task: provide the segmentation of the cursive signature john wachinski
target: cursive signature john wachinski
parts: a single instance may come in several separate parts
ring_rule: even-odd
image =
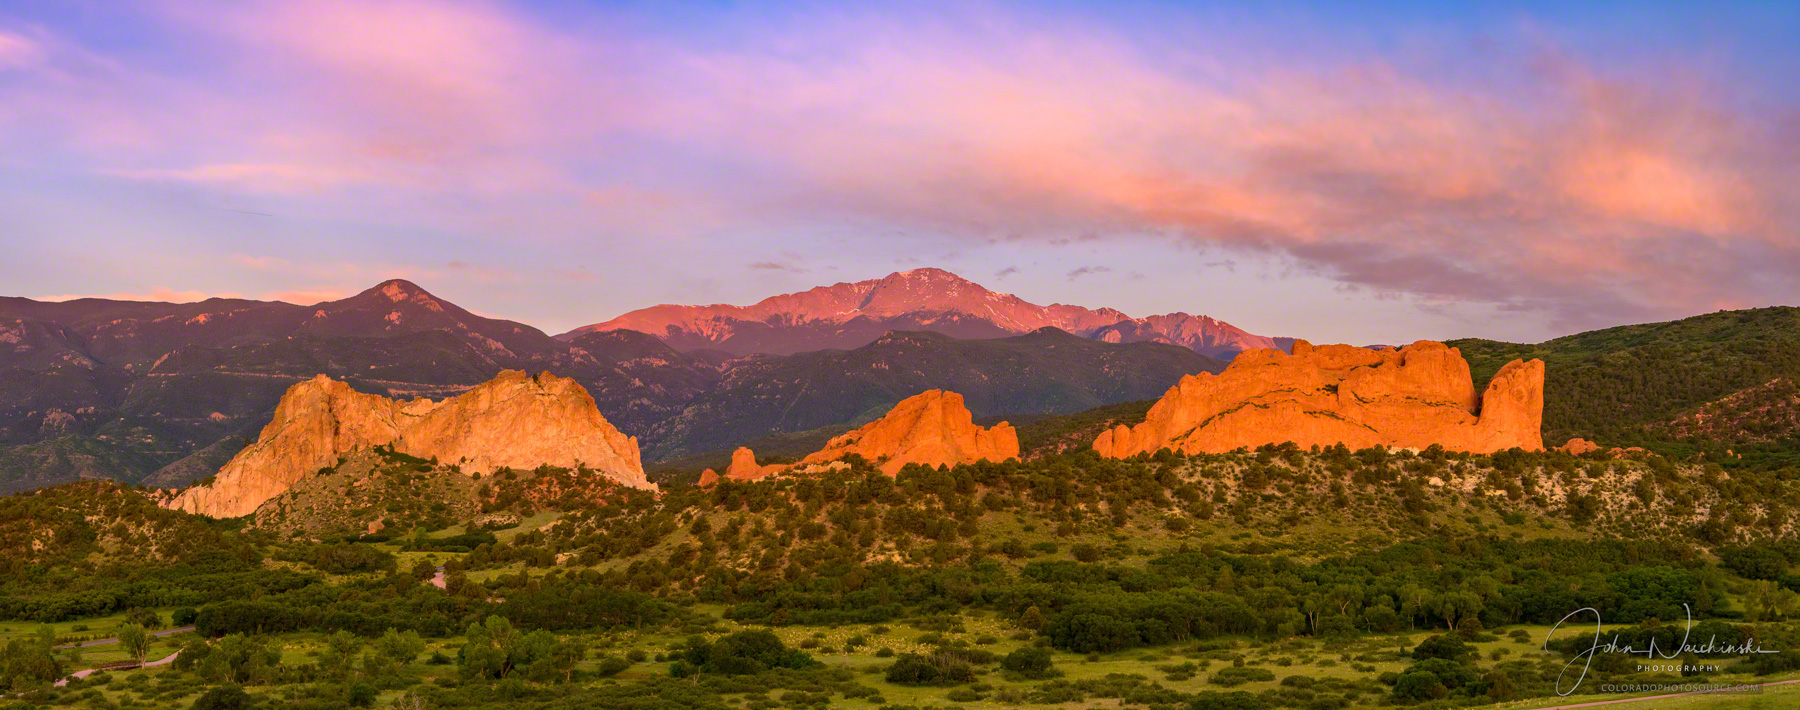
[[[1690,643],[1693,624],[1691,609],[1683,603],[1686,622],[1681,642],[1672,650],[1659,649],[1655,637],[1651,637],[1647,648],[1641,649],[1620,642],[1618,634],[1614,634],[1611,641],[1602,642],[1603,629],[1600,612],[1593,608],[1582,608],[1568,614],[1551,629],[1544,643],[1546,651],[1550,641],[1561,626],[1580,614],[1593,613],[1596,626],[1593,644],[1569,661],[1558,676],[1556,688],[1558,696],[1566,696],[1574,692],[1585,678],[1596,654],[1603,653],[1629,654],[1671,660],[1690,652],[1699,655],[1737,654],[1742,655],[1780,653],[1774,650],[1766,650],[1753,640],[1734,645],[1721,645],[1716,642],[1716,636],[1710,637],[1701,646]],[[1567,673],[1578,663],[1582,664],[1582,671],[1565,691],[1563,687]]]

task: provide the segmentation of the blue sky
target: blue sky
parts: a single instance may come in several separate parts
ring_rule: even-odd
[[[91,295],[184,300],[223,294],[304,302],[347,295],[389,277],[406,277],[465,307],[558,332],[659,302],[747,303],[776,293],[932,265],[1037,302],[1210,314],[1255,332],[1358,343],[1473,336],[1536,340],[1578,330],[1732,308],[1800,302],[1800,90],[1800,11],[1794,4],[1526,3],[1283,4],[1106,3],[848,4],[322,1],[305,3],[73,2],[0,5],[0,293],[45,298]]]

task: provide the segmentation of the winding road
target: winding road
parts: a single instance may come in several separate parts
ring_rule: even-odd
[[[57,649],[73,648],[77,646],[85,648],[119,643],[119,638],[107,638],[77,643],[64,644],[53,647]],[[164,630],[151,632],[151,636],[159,638],[194,630],[194,626],[191,625]]]
[[[65,687],[71,680],[82,679],[102,670],[111,671],[130,670],[163,666],[175,660],[180,655],[180,650],[178,650],[159,660],[146,662],[140,665],[132,665],[108,667],[104,666],[96,668],[85,669],[73,672],[67,677],[54,683],[54,687]]]
[[[158,660],[146,662],[140,665],[136,664],[104,666],[76,671],[64,678],[55,682],[53,686],[60,687],[66,686],[71,680],[86,678],[96,672],[104,670],[110,671],[157,667],[171,663],[181,652],[178,650]],[[55,646],[56,650],[79,647],[86,648],[119,643],[117,637]],[[186,626],[151,632],[151,636],[159,638],[194,630],[195,626]]]

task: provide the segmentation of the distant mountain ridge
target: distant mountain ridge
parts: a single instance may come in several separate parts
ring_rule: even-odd
[[[889,274],[883,278],[837,284],[767,298],[752,305],[657,305],[556,336],[567,341],[586,333],[626,329],[652,334],[679,350],[717,349],[737,355],[795,353],[829,349],[855,349],[893,331],[930,331],[965,339],[1000,338],[1052,327],[1085,337],[1116,343],[1157,342],[1183,346],[1212,358],[1227,359],[1248,348],[1289,348],[1293,339],[1259,336],[1210,317],[1176,313],[1135,319],[1112,308],[1091,309],[1064,304],[1036,305],[1011,294],[995,292],[940,268],[923,268]]]
[[[1080,349],[1053,338],[1007,345],[1003,340],[965,340],[932,334],[928,372],[879,360],[893,348],[876,348],[864,354],[735,357],[719,350],[678,350],[658,338],[628,329],[591,332],[560,340],[521,323],[478,316],[405,281],[392,279],[346,299],[310,305],[220,298],[184,304],[80,299],[60,303],[0,297],[0,494],[83,478],[105,477],[175,487],[212,474],[267,423],[288,387],[322,374],[346,382],[358,392],[396,399],[454,397],[508,369],[551,373],[574,380],[589,392],[609,422],[644,441],[645,452],[691,450],[677,440],[703,431],[759,437],[866,422],[865,412],[931,388],[965,387],[981,415],[1065,411],[1158,394],[1183,375],[1223,365],[1185,349],[1111,344],[1055,331]],[[770,417],[761,403],[773,396],[803,407],[849,382],[866,395],[855,409],[825,407],[804,416]],[[1045,377],[1021,378],[1023,371],[1047,373]]]

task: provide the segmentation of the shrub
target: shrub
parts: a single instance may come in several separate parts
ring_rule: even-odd
[[[887,681],[895,684],[918,686],[922,685],[943,686],[971,682],[974,677],[973,667],[965,661],[945,654],[927,656],[916,654],[902,654],[886,672]]]
[[[370,545],[362,544],[317,545],[312,551],[311,562],[317,568],[327,573],[340,575],[367,572],[391,572],[397,569],[397,561],[395,556]]]
[[[371,684],[359,681],[351,684],[347,690],[346,702],[352,707],[372,707],[378,696],[378,690]]]
[[[1471,656],[1476,650],[1457,637],[1450,635],[1435,635],[1423,642],[1412,651],[1413,658],[1417,660],[1431,659],[1435,658],[1459,662]]]
[[[608,677],[613,676],[629,668],[633,663],[625,658],[617,656],[608,656],[600,661],[596,668],[596,673],[603,677]]]
[[[1262,682],[1275,680],[1273,672],[1266,669],[1236,666],[1222,669],[1208,679],[1209,683],[1229,687],[1233,687],[1250,682]]]
[[[957,688],[947,693],[946,699],[955,702],[974,702],[982,700],[985,696],[983,693],[967,688]]]
[[[800,669],[817,664],[810,656],[802,651],[788,648],[774,633],[763,630],[735,632],[710,643],[698,637],[690,639],[682,652],[683,659],[692,667],[700,671],[725,675],[750,675],[774,668]]]
[[[1041,678],[1050,677],[1054,670],[1050,650],[1036,647],[1022,647],[1008,654],[1001,662],[1001,668],[1006,671],[1020,674],[1028,678]]]
[[[1417,701],[1444,698],[1449,691],[1434,673],[1427,671],[1411,671],[1401,675],[1396,679],[1393,694],[1396,699]]]
[[[191,706],[192,710],[243,710],[252,706],[250,697],[242,688],[234,685],[226,685],[212,688],[200,696]]]

